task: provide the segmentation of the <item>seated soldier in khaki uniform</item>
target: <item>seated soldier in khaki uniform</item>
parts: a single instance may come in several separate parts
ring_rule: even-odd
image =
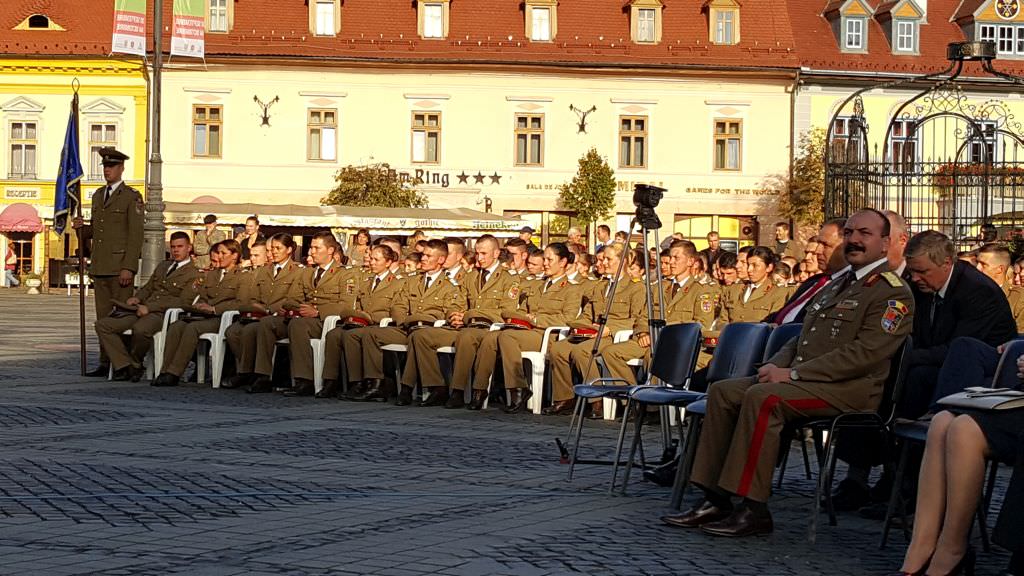
[[[598,317],[608,312],[607,321],[600,344],[600,353],[613,345],[613,337],[616,332],[624,330],[642,331],[646,325],[646,294],[643,284],[630,282],[624,271],[616,286],[610,309],[607,304],[611,289],[611,281],[607,278],[597,281],[597,288],[592,291],[592,299],[584,308],[579,318],[569,325],[574,329],[569,338],[552,343],[547,350],[552,367],[552,405],[543,411],[546,415],[569,414],[574,408],[573,370],[582,375],[582,381],[587,382],[598,377],[596,362],[591,360],[596,332],[600,327],[597,323]],[[624,245],[616,243],[605,246],[597,258],[598,273],[604,276],[613,275],[618,271]]]
[[[459,287],[446,276],[442,267],[448,255],[448,248],[444,240],[428,240],[419,265],[421,274],[404,280],[402,289],[393,302],[391,314],[394,324],[387,327],[372,326],[346,331],[342,338],[350,384],[365,380],[365,392],[351,399],[358,401],[387,401],[390,392],[383,382],[383,346],[391,344],[407,344],[408,335],[414,330],[430,326],[437,320],[444,320],[453,313],[465,309],[465,302]],[[411,405],[412,387],[403,386],[397,401],[398,405]]]
[[[670,249],[669,277],[665,279],[661,292],[656,286],[651,289],[656,300],[663,291],[667,304],[664,311],[664,318],[667,324],[700,322],[704,331],[710,331],[718,314],[721,289],[715,282],[702,283],[691,274],[693,260],[698,256],[693,242],[676,240]],[[650,337],[645,306],[642,322],[638,321],[632,339],[608,347],[602,354],[605,366],[611,376],[625,381],[630,384],[636,384],[635,374],[628,362],[634,359],[650,360]],[[698,360],[698,368],[703,368],[707,362]]]
[[[208,253],[218,253],[217,267],[204,273],[191,285],[182,292],[181,299],[184,304],[184,314],[168,328],[161,374],[152,382],[152,386],[177,386],[184,371],[196,350],[201,334],[219,331],[221,320],[220,315],[229,310],[237,310],[240,303],[238,296],[241,274],[237,266],[240,256],[240,246],[235,240],[225,240],[211,245]],[[265,260],[265,248],[263,248],[263,257]]]
[[[1012,259],[1009,249],[1003,244],[993,242],[983,245],[977,252],[977,269],[990,278],[1001,287],[1009,303],[1017,328],[1017,333],[1024,333],[1024,288],[1013,285],[1012,270]]]
[[[279,233],[271,237],[265,245],[270,259],[270,265],[254,268],[252,272],[247,273],[240,290],[240,318],[226,331],[226,340],[236,359],[238,375],[221,385],[227,388],[249,386],[257,380],[257,367],[269,374],[272,370],[272,358],[258,356],[259,340],[262,335],[272,341],[263,343],[264,349],[273,351],[275,340],[287,336],[287,317],[279,315],[286,306],[293,309],[298,307],[302,297],[301,280],[303,269],[293,258],[296,245],[290,234]],[[270,390],[270,384],[268,379],[265,392]]]
[[[119,306],[115,305],[114,315],[99,319],[96,323],[96,330],[102,346],[109,356],[114,370],[114,380],[138,382],[144,373],[143,362],[153,343],[153,336],[162,329],[164,312],[170,308],[182,307],[181,292],[196,280],[198,272],[189,258],[191,246],[188,234],[184,232],[176,232],[171,235],[169,244],[171,259],[158,265],[147,283],[137,291],[135,295]],[[130,350],[126,348],[121,334],[128,329],[132,329]]]
[[[357,299],[355,312],[327,334],[325,346],[325,361],[323,374],[324,384],[323,389],[316,394],[316,398],[328,398],[334,396],[345,399],[362,394],[365,390],[360,386],[350,385],[347,395],[341,395],[338,386],[343,356],[343,338],[345,331],[378,324],[389,315],[396,295],[400,293],[404,279],[402,275],[396,274],[393,268],[399,257],[393,248],[382,243],[371,248],[365,260],[369,267],[370,274],[361,284]]]
[[[314,395],[313,372],[313,352],[310,341],[322,335],[324,319],[330,316],[350,317],[354,313],[361,273],[359,269],[341,266],[338,262],[338,252],[343,249],[331,232],[321,232],[314,235],[310,243],[309,253],[316,267],[306,272],[302,279],[303,302],[295,311],[297,316],[288,323],[288,331],[293,387],[284,391],[284,396],[310,396]]]
[[[526,410],[528,400],[533,396],[524,372],[521,352],[541,350],[545,328],[566,325],[579,316],[582,300],[581,286],[569,280],[567,270],[571,265],[572,256],[565,243],[551,243],[544,251],[544,271],[547,278],[540,286],[531,291],[518,312],[505,320],[516,328],[503,329],[499,334],[498,344],[504,375],[506,388],[510,394],[510,402],[504,411],[508,413],[518,413]]]
[[[490,330],[490,324],[502,321],[503,315],[514,311],[518,305],[518,279],[501,267],[497,259],[500,252],[498,241],[492,235],[483,235],[477,240],[474,248],[476,268],[463,277],[462,287],[465,311],[459,310],[451,313],[448,318],[449,327],[422,327],[409,336],[409,355],[403,375],[402,385],[413,387],[418,380],[429,392],[420,405],[425,406],[445,405],[448,409],[465,407],[464,392],[475,365],[478,372],[485,372],[489,378],[497,359],[497,332]],[[451,395],[441,373],[436,350],[446,346],[455,346],[455,354]],[[486,394],[485,389],[474,391],[473,403],[482,407]]]
[[[865,209],[852,216],[844,227],[845,253],[852,269],[812,298],[801,334],[790,341],[760,369],[757,376],[715,382],[708,388],[707,413],[699,440],[692,475],[693,482],[703,490],[706,498],[684,513],[663,517],[664,522],[679,527],[701,527],[708,534],[733,537],[770,533],[774,528],[766,503],[770,494],[772,476],[781,441],[780,436],[785,424],[799,419],[832,417],[846,411],[866,411],[878,408],[893,356],[912,328],[914,301],[909,287],[888,268],[886,253],[890,240],[890,223],[881,212]],[[743,497],[742,504],[734,508],[732,496]]]

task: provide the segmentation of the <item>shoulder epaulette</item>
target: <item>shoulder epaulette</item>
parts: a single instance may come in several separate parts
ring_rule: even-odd
[[[451,284],[455,287],[459,287],[459,284],[456,279],[449,277],[448,279]]]
[[[890,271],[885,272],[881,274],[893,288],[903,286],[903,283],[899,276],[894,273]]]

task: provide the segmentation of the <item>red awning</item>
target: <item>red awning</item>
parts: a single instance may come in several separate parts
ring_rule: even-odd
[[[35,208],[29,204],[21,203],[16,203],[6,207],[0,215],[0,232],[30,232],[35,233],[43,230],[43,224]]]

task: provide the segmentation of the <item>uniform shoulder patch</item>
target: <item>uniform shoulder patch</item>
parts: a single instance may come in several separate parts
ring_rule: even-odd
[[[903,283],[899,276],[894,273],[890,271],[882,273],[882,277],[888,282],[890,286],[894,287],[902,287]]]
[[[877,283],[881,277],[879,274],[875,273],[870,276],[865,280],[864,285],[866,287],[870,287]]]
[[[507,294],[508,294],[509,299],[517,299],[519,295],[520,291],[519,285],[517,284],[512,286],[509,290]]]
[[[897,331],[901,323],[910,311],[905,304],[898,300],[888,300],[887,307],[883,314],[881,321],[881,327],[885,333],[892,334]]]

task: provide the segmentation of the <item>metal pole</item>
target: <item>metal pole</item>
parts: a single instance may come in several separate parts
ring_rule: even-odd
[[[84,226],[76,229],[78,266],[80,354],[80,367],[81,375],[85,376],[87,369],[86,310],[85,288],[86,284],[85,277],[86,272],[85,257]],[[84,196],[82,192],[81,180],[73,186],[77,191],[77,198],[75,210],[75,217],[81,219],[83,215],[83,208]],[[74,93],[72,106],[75,126],[78,127],[79,105],[79,97],[78,93],[79,85],[77,77],[73,83]],[[79,137],[77,131],[74,135],[76,143]],[[79,149],[77,143],[75,149]]]
[[[150,153],[148,174],[149,180],[146,193],[146,209],[144,225],[144,241],[139,281],[141,285],[145,282],[159,263],[164,260],[164,239],[165,233],[162,177],[161,138],[161,106],[162,92],[161,88],[162,64],[162,14],[163,4],[162,0],[155,0],[153,3],[154,17],[153,49],[154,53],[151,104],[150,135]]]

